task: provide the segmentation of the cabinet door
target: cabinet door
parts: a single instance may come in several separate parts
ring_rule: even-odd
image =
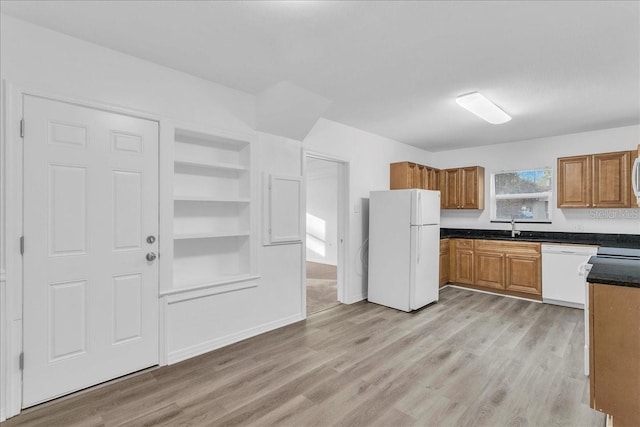
[[[528,293],[537,295],[541,295],[541,257],[537,255],[522,255],[506,254],[506,290]]]
[[[439,269],[439,286],[441,287],[448,283],[450,279],[450,258],[449,239],[442,239],[440,242],[440,249],[439,262],[440,260]]]
[[[474,256],[475,278],[475,284],[479,286],[503,290],[505,289],[504,270],[504,263],[505,257],[504,253],[493,253],[489,252],[485,253],[481,252],[475,252]]]
[[[446,209],[457,209],[461,207],[459,195],[460,181],[460,169],[448,169],[440,172],[444,174],[444,193],[442,194],[443,206]]]
[[[590,362],[591,407],[598,410],[612,415],[616,426],[640,426],[640,364],[637,359],[640,352],[640,289],[631,287],[590,284],[590,305],[591,325]]]
[[[469,167],[460,169],[460,204],[462,209],[484,209],[484,169],[480,167]]]
[[[399,189],[407,189],[412,188],[413,180],[412,168],[410,167],[411,163],[407,162],[391,163],[390,166],[390,190]]]
[[[621,208],[630,207],[630,183],[631,179],[630,168],[630,151],[624,151],[622,152],[606,153],[593,155],[593,183],[592,206],[602,208]]]
[[[454,266],[454,282],[465,284],[474,284],[474,279],[473,275],[474,271],[474,262],[473,251],[455,249],[455,253]]]
[[[585,208],[591,206],[591,155],[571,157],[559,158],[557,167],[558,171],[557,196],[557,202],[558,208]]]

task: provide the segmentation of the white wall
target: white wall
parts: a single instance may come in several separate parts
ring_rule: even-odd
[[[389,190],[389,163],[409,160],[428,165],[432,164],[432,154],[423,150],[328,120],[320,119],[303,142],[303,149],[343,160],[349,163],[349,229],[347,253],[345,302],[354,302],[366,298],[367,283],[366,270],[366,241],[368,237],[368,206],[369,192],[375,190]]]
[[[252,132],[255,103],[253,96],[182,73],[1,15],[0,28],[1,54],[0,77],[13,85],[48,94],[114,106],[153,114],[162,122],[166,120],[188,123],[205,128],[217,128],[241,132]],[[302,314],[301,279],[302,256],[301,245],[259,247],[260,277],[258,287],[171,304],[166,311],[167,353],[179,356],[207,350],[300,319]],[[258,171],[295,175],[301,175],[301,143],[267,135],[261,135],[256,148],[260,150]],[[0,366],[0,408],[3,418],[7,413],[5,366],[14,371],[17,367],[17,357],[12,357]],[[1,273],[4,278],[5,266],[4,254],[7,248],[3,221]],[[6,347],[6,319],[2,319],[0,346],[3,352]],[[5,284],[2,280],[0,308],[3,317],[6,311]],[[9,209],[20,201],[6,200],[3,186],[1,205]],[[3,127],[1,148],[14,141],[6,141]],[[171,140],[161,140],[160,144],[171,144]],[[1,173],[4,185],[4,165]]]
[[[433,166],[440,168],[479,165],[485,167],[485,209],[481,211],[467,211],[443,210],[441,226],[455,228],[506,229],[510,225],[490,222],[489,196],[490,174],[496,172],[549,166],[553,168],[554,190],[558,157],[637,149],[640,138],[640,126],[624,127],[545,138],[512,143],[433,153]],[[518,228],[524,230],[635,234],[640,234],[640,209],[558,209],[555,192],[552,202],[552,224],[519,224]]]
[[[309,157],[306,161],[306,193],[307,235],[306,260],[314,262],[337,266],[337,251],[338,217],[337,213],[338,205],[338,163]]]

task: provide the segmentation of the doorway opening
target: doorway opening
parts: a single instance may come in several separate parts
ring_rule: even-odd
[[[317,313],[339,305],[343,301],[344,253],[344,238],[347,185],[346,163],[340,160],[309,153],[305,153],[306,194],[306,275],[305,279],[306,309],[307,315]]]

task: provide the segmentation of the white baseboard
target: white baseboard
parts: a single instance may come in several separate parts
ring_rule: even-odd
[[[449,284],[439,289],[443,289],[445,287],[449,287],[454,288],[471,291],[481,293],[499,296],[515,299],[531,302],[538,303],[542,303],[542,301],[531,299],[514,296],[487,291],[464,287],[465,286],[458,286],[453,284]]]
[[[1,408],[0,411],[0,422],[2,422],[6,421],[5,412],[4,408]]]
[[[214,350],[275,329],[304,320],[302,314],[298,314],[271,322],[220,338],[210,340],[182,349],[168,353],[167,362],[170,365]]]
[[[542,302],[545,303],[555,305],[563,306],[571,308],[581,309],[584,310],[584,304],[570,302],[564,301],[545,298],[543,298]]]
[[[346,304],[352,304],[367,299],[368,295],[363,293],[363,294],[347,296],[344,302]]]

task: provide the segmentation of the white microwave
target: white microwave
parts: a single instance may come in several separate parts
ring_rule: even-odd
[[[638,205],[640,205],[640,157],[635,159],[632,170],[632,184],[633,190],[637,200]]]

